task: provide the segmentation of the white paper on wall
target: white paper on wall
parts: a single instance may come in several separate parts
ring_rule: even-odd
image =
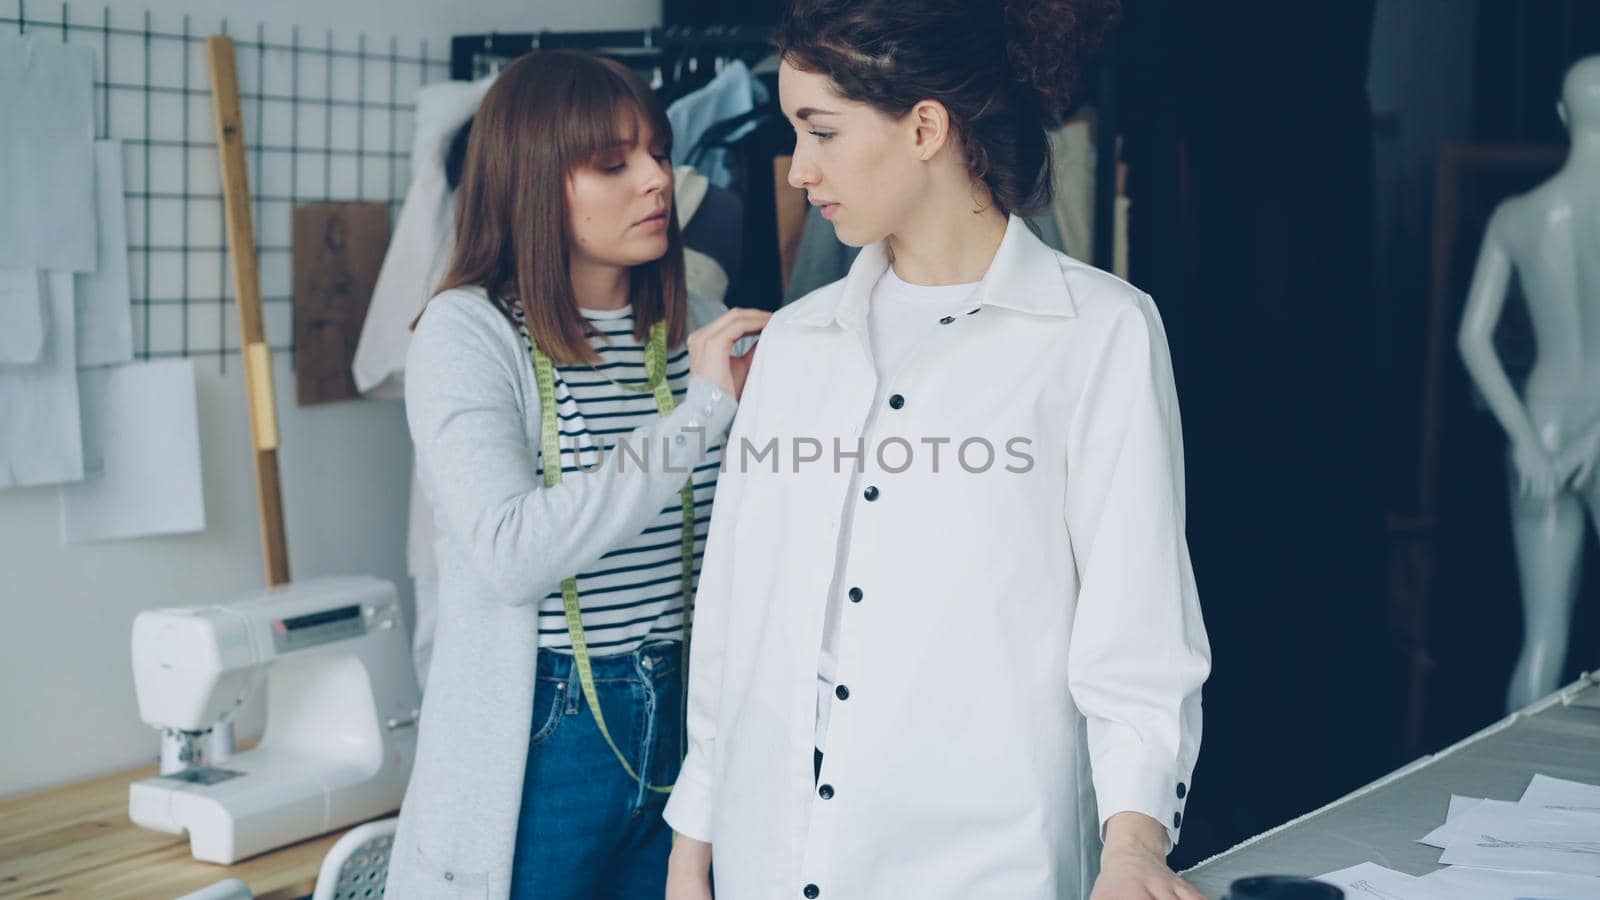
[[[96,227],[99,266],[96,272],[76,275],[78,367],[82,368],[131,362],[133,358],[132,316],[126,231],[126,213],[122,173],[122,144],[117,141],[99,141],[94,143]]]
[[[5,33],[0,38],[0,166],[0,265],[89,273],[97,269],[94,187],[93,49],[64,43],[58,38],[34,37]]]
[[[69,543],[201,531],[205,527],[195,374],[192,359],[178,359],[90,369],[80,373],[84,430],[85,481],[62,487],[62,536]]]
[[[44,330],[42,272],[31,268],[0,268],[0,365],[32,365],[38,363],[43,348]]]
[[[38,362],[30,366],[0,366],[0,487],[67,483],[83,479],[82,443],[75,350],[73,279],[71,273],[50,273],[45,279],[44,316],[45,342]]]

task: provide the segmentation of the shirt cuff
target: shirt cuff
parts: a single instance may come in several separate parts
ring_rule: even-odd
[[[708,433],[720,437],[730,427],[738,406],[737,400],[708,379],[691,373],[683,405],[695,409]]]
[[[686,395],[670,416],[662,421],[661,430],[655,432],[664,438],[667,454],[667,465],[674,471],[688,471],[704,463],[712,447],[724,441],[738,407],[737,401],[712,382],[697,375],[691,375]]]
[[[664,819],[675,832],[704,843],[712,843],[713,806],[710,779],[701,755],[691,752],[684,761],[663,813]]]
[[[1174,777],[1166,768],[1147,764],[1132,763],[1117,766],[1105,772],[1096,766],[1093,773],[1102,842],[1107,822],[1113,816],[1122,812],[1137,812],[1156,820],[1165,828],[1166,845],[1165,852],[1169,853],[1178,843],[1189,786],[1187,776]]]

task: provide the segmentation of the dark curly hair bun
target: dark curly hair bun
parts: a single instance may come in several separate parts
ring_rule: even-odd
[[[1091,59],[1120,14],[1121,0],[1004,0],[1004,14],[1007,31],[1007,55],[1014,75],[1020,84],[1032,88],[1038,95],[1041,109],[1048,118],[1058,118],[1077,101],[1087,59]]]
[[[900,117],[922,99],[936,100],[947,108],[972,177],[981,180],[1002,212],[1027,214],[1051,203],[1051,156],[1046,131],[1073,104],[1083,73],[1120,10],[1120,0],[793,0],[774,40],[785,61],[801,69],[826,75],[841,96],[870,105],[889,116]]]

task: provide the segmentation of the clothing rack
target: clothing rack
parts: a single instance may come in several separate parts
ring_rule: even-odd
[[[774,27],[743,25],[676,26],[616,31],[496,33],[455,36],[451,46],[451,78],[466,81],[493,74],[517,57],[534,50],[562,48],[591,50],[651,74],[647,79],[667,103],[709,81],[730,57],[756,61],[773,52]],[[1113,270],[1120,148],[1118,64],[1122,54],[1114,31],[1087,79],[1079,103],[1090,102],[1096,106],[1096,154],[1093,264],[1107,271]],[[450,169],[457,171],[465,148],[465,128],[452,149]],[[760,108],[724,125],[730,127],[770,115],[770,108]],[[714,129],[698,143],[713,147],[720,129]],[[764,78],[776,98],[775,79]]]
[[[495,73],[508,62],[528,52],[541,49],[583,49],[598,52],[625,62],[653,64],[665,57],[680,56],[694,59],[708,55],[719,58],[763,55],[772,49],[773,27],[764,26],[728,25],[693,26],[676,25],[649,29],[566,32],[492,33],[454,36],[451,43],[451,79],[471,80]]]

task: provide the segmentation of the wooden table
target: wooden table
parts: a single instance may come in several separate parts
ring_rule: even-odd
[[[240,878],[263,900],[290,900],[311,895],[324,855],[347,828],[226,866],[200,862],[191,857],[188,838],[159,833],[136,826],[128,817],[128,787],[131,782],[158,774],[156,766],[150,766],[0,801],[0,898],[68,898],[169,900],[227,878]]]

